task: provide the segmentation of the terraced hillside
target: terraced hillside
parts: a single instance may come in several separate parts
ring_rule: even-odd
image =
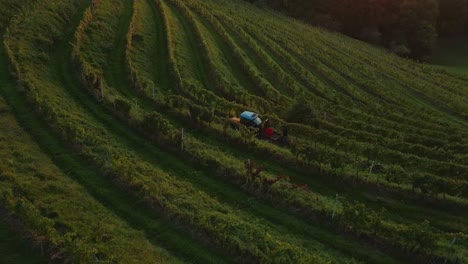
[[[34,250],[30,257],[42,255],[60,263],[346,263],[468,263],[468,82],[431,67],[402,59],[358,41],[311,27],[273,12],[259,9],[240,0],[70,0],[54,1],[24,0],[0,2],[2,30],[0,88],[0,212],[18,235],[26,239]],[[230,118],[245,110],[255,111],[277,128],[287,127],[290,137],[289,144],[278,144],[256,138],[252,129],[231,129]]]

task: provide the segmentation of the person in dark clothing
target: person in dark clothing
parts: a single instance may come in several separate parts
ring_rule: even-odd
[[[261,123],[258,127],[258,129],[257,136],[260,140],[263,134],[264,128],[263,129],[264,125],[262,124]]]
[[[269,128],[269,119],[267,119],[264,121],[263,128],[265,129]]]
[[[283,126],[282,133],[282,140],[284,144],[288,144],[289,140],[288,135],[288,130],[287,126]]]

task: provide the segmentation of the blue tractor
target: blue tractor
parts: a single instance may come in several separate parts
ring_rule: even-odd
[[[257,113],[249,111],[245,111],[238,117],[232,117],[231,120],[233,128],[238,128],[241,124],[242,126],[258,128],[258,137],[264,139],[275,141],[282,139],[282,134],[273,128],[269,127],[269,120],[262,121]]]

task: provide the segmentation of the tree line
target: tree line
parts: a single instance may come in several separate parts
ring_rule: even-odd
[[[260,0],[247,0],[251,2],[262,2],[273,8],[312,24],[343,33],[351,37],[372,43],[384,45],[399,55],[422,59],[431,54],[437,36],[451,37],[455,36],[468,35],[468,0]]]

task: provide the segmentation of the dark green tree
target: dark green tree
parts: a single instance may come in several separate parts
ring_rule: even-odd
[[[439,13],[438,4],[436,0],[403,0],[400,5],[399,24],[404,40],[411,51],[412,56],[419,59],[423,58],[431,53],[437,37],[437,33],[436,26]]]

